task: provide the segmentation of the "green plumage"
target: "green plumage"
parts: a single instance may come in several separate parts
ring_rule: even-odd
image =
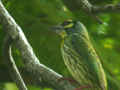
[[[73,26],[68,28],[64,28],[64,29],[60,31],[66,33],[63,38],[63,35],[62,37],[63,39],[61,49],[62,54],[65,64],[76,81],[77,80],[79,82],[80,86],[85,86],[89,85],[93,88],[85,89],[86,90],[107,90],[107,86],[106,77],[100,61],[99,58],[96,53],[90,41],[87,30],[86,30],[85,26],[78,21],[74,21],[76,22],[73,22]]]

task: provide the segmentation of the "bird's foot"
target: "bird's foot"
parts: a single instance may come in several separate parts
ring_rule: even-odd
[[[79,84],[77,81],[72,78],[62,78],[58,79],[58,82],[63,81],[61,80],[66,80],[70,82],[71,84],[74,83]]]
[[[91,88],[91,86],[81,86],[81,87],[74,89],[77,90],[82,90],[86,88]]]
[[[80,85],[77,81],[72,78],[61,78],[57,80],[59,81],[58,82],[65,80],[69,81],[72,85],[74,83]],[[75,88],[75,90],[82,90],[86,88],[91,88],[91,86],[89,85],[85,85],[87,86],[82,86],[78,88]]]

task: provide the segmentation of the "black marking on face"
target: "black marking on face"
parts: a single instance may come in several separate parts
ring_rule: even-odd
[[[65,21],[60,25],[65,26],[66,26],[74,22],[71,21],[73,20],[67,20],[69,21]]]

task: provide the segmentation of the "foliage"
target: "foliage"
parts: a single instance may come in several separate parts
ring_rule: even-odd
[[[106,71],[112,73],[111,77],[110,75],[111,81],[115,80],[119,86],[120,82],[120,59],[119,61],[120,55],[119,56],[120,50],[120,29],[119,31],[120,25],[119,24],[120,17],[119,13],[114,13],[102,14],[98,16],[106,23],[104,24],[98,24],[93,18],[82,11],[78,12],[73,12],[68,9],[61,1],[62,0],[30,0],[29,2],[26,0],[4,0],[4,4],[10,13],[22,28],[28,40],[32,46],[36,54],[39,58],[41,63],[42,63],[53,69],[57,72],[62,74],[67,77],[70,76],[69,73],[64,65],[61,55],[60,50],[60,45],[59,45],[61,40],[59,36],[58,36],[53,32],[52,31],[52,26],[58,24],[67,19],[76,19],[81,21],[87,28],[97,52],[103,63],[103,65]],[[95,5],[95,4],[99,5],[103,5],[109,3],[115,4],[119,2],[120,2],[120,0],[100,0],[102,1],[96,0],[88,0],[91,2]],[[15,49],[14,50],[14,55],[17,65],[21,66],[22,67],[20,60],[19,52]],[[4,34],[0,26],[0,51],[2,52],[2,44],[4,36]],[[0,71],[2,66],[4,66],[2,59],[2,54],[1,52],[0,54],[0,59],[1,57],[0,64]],[[118,90],[113,87],[111,87],[112,89],[110,90]],[[7,85],[7,81],[6,80],[5,85],[6,86]],[[36,89],[30,89],[33,90],[38,90]],[[110,82],[111,85],[108,86],[113,86]],[[49,89],[44,89],[47,90]]]

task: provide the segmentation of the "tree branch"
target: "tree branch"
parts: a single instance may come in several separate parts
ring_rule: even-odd
[[[90,0],[63,0],[64,4],[72,11],[74,11],[82,9],[85,11],[87,11],[89,13],[95,13],[93,14],[99,13],[103,13],[116,12],[120,12],[120,4],[118,3],[117,5],[109,4],[102,6],[97,6],[93,5],[88,1]]]
[[[47,88],[51,87],[49,83],[48,85],[47,83],[42,81],[40,82],[37,78],[33,77],[32,73],[31,73],[27,71],[26,70],[24,67],[19,67],[21,68],[18,68],[21,75],[23,79],[27,86],[28,85],[39,86],[43,88],[49,87]],[[14,80],[12,80],[10,75],[9,74],[9,68],[8,68],[5,66],[7,64],[5,63],[6,64],[4,66],[0,67],[0,74],[1,78],[0,76],[0,82],[4,83],[7,82],[11,82]]]
[[[112,12],[120,13],[120,4],[115,5],[109,4],[108,5],[100,6],[93,6],[92,8],[92,12],[96,14],[101,13],[114,13]]]
[[[5,61],[7,68],[8,66],[9,72],[12,78],[16,83],[19,88],[19,90],[27,90],[27,88],[20,74],[18,69],[12,56],[11,48],[13,41],[9,36],[6,36],[4,42],[4,43],[3,47],[4,45],[3,50],[3,57]]]
[[[78,3],[79,6],[81,2],[82,8],[82,9],[88,12],[96,14],[99,13],[109,13],[116,12],[120,12],[120,3],[116,4],[118,5],[109,4],[102,6],[97,6],[93,5],[88,1],[90,0],[75,0],[73,1]]]
[[[96,16],[96,14],[103,13],[118,12],[120,12],[120,4],[114,5],[110,4],[102,6],[97,6],[93,5],[88,1],[90,0],[62,0],[69,10],[70,9],[73,13],[75,10],[75,14],[77,10],[78,13],[81,9],[82,10],[88,14],[89,15],[93,17],[97,22],[101,24],[102,23],[103,23],[100,18]]]
[[[63,76],[55,72],[49,68],[44,65],[40,63],[38,59],[34,53],[32,48],[28,42],[23,32],[22,33],[22,29],[17,25],[15,21],[10,15],[4,7],[1,1],[0,2],[0,23],[5,26],[6,26],[5,32],[13,39],[19,38],[16,41],[16,46],[19,50],[21,54],[22,58],[24,62],[25,67],[33,76],[34,74],[35,79],[36,77],[38,81],[41,82],[41,79],[46,82],[50,84],[53,87],[58,90],[72,90],[76,87],[74,87],[69,83],[67,81],[63,81],[59,82],[57,81]]]

